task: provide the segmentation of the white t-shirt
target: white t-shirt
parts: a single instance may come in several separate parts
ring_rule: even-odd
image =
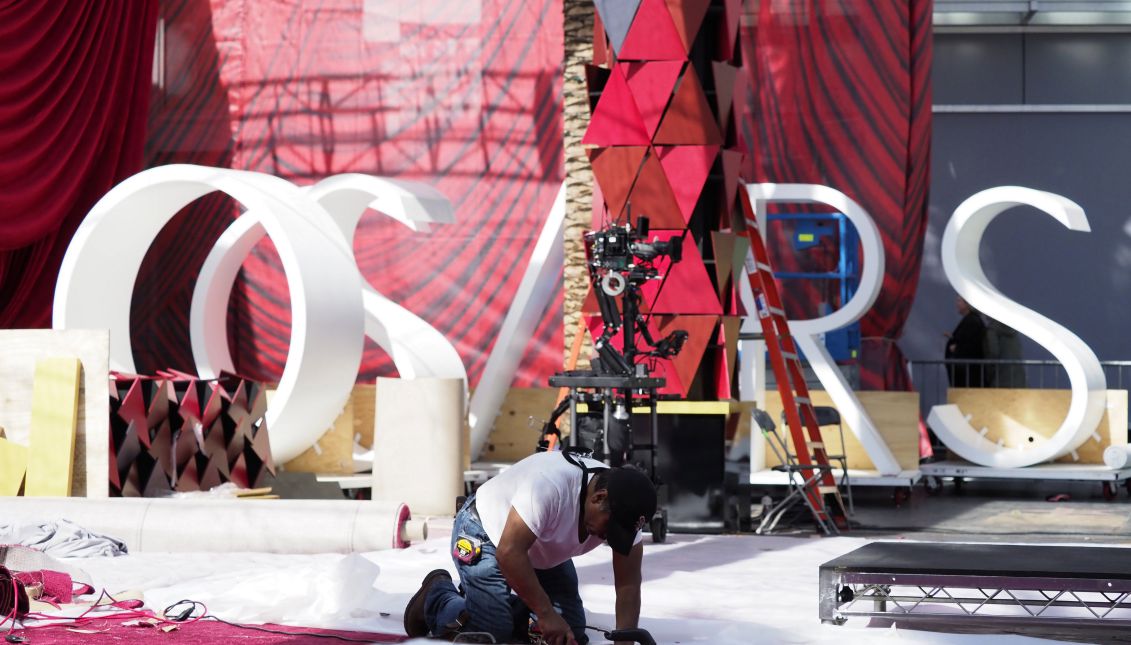
[[[479,487],[476,493],[476,508],[487,535],[495,545],[499,544],[512,505],[537,538],[528,553],[534,569],[549,569],[575,556],[587,553],[604,542],[598,536],[590,536],[582,543],[578,538],[579,500],[583,470],[569,462],[560,451],[534,453],[511,466]],[[609,467],[599,461],[575,457],[589,469]],[[635,542],[641,542],[642,534],[638,533]]]

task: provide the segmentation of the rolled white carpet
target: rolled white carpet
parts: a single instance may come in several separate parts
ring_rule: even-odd
[[[413,521],[407,505],[393,502],[337,500],[279,500],[128,498],[93,499],[83,498],[13,498],[0,498],[0,517],[7,521],[44,521],[67,519],[91,531],[119,539],[133,552],[252,552],[297,554],[362,552],[405,547],[413,540],[427,539],[427,524],[422,521]]]

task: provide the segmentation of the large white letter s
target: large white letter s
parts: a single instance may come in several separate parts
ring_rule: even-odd
[[[1014,186],[1003,186],[980,191],[960,204],[947,225],[942,242],[942,263],[948,280],[959,294],[974,308],[1031,338],[1055,356],[1065,366],[1071,386],[1071,400],[1066,418],[1053,436],[1043,440],[1036,432],[1034,440],[1018,446],[999,446],[974,429],[956,405],[934,405],[928,419],[930,425],[948,447],[971,462],[994,467],[1021,467],[1045,462],[1070,453],[1084,443],[1094,432],[1104,413],[1106,380],[1096,355],[1079,337],[1055,322],[1011,300],[1002,294],[989,282],[980,264],[979,247],[986,228],[1001,212],[1018,205],[1032,206],[1055,218],[1070,230],[1091,231],[1083,209],[1074,202],[1056,194]]]

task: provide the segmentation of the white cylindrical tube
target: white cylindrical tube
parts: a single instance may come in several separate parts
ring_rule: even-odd
[[[1121,469],[1127,467],[1131,460],[1131,446],[1127,445],[1111,445],[1106,448],[1103,453],[1103,460],[1106,465],[1113,469]]]
[[[406,504],[391,502],[336,500],[262,500],[174,498],[124,498],[102,499],[66,498],[16,498],[0,498],[0,517],[7,521],[39,522],[66,519],[91,531],[124,541],[131,552],[255,552],[296,554],[361,552],[406,547],[410,541],[428,535],[424,522],[410,522],[411,514]]]

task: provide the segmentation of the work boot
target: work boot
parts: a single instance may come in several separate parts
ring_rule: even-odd
[[[426,613],[425,609],[427,595],[437,582],[444,580],[451,582],[452,578],[446,569],[436,569],[426,575],[422,582],[420,589],[413,595],[406,607],[404,614],[404,627],[408,636],[415,638],[428,636],[430,631],[425,618]]]

